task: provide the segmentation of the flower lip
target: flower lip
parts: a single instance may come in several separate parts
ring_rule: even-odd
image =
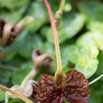
[[[44,74],[41,76],[38,83],[37,94],[35,97],[36,101],[36,103],[62,103],[65,98],[68,99],[66,100],[72,103],[88,103],[88,99],[90,95],[89,84],[89,83],[82,73],[79,72],[75,70],[71,70],[67,72],[66,75],[65,81],[58,87],[56,87],[55,82],[53,76],[48,75]]]

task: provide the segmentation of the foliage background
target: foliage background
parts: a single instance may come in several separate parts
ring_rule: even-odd
[[[58,29],[58,33],[61,50],[62,62],[64,73],[74,67],[78,70],[84,73],[87,77],[89,81],[91,81],[102,74],[103,74],[103,0],[66,0],[66,3],[64,7],[64,11],[61,24],[59,28]],[[12,45],[5,47],[1,47],[0,45],[0,51],[2,51],[6,54],[5,58],[1,59],[0,62],[0,84],[4,85],[5,86],[10,87],[14,85],[20,84],[23,79],[29,72],[33,67],[33,63],[31,57],[33,50],[39,49],[44,53],[50,54],[51,55],[55,57],[55,53],[54,42],[50,25],[49,17],[44,3],[43,0],[0,0],[0,17],[1,17],[6,20],[11,22],[16,23],[20,20],[26,16],[32,16],[34,17],[34,21],[23,29]],[[103,78],[100,79],[100,80],[90,86],[91,94],[89,101],[89,103],[103,103]],[[60,2],[60,0],[48,0],[50,4],[53,11],[53,15],[58,10]],[[4,103],[4,91],[0,91],[0,99],[1,103]],[[37,81],[42,73],[43,72],[39,71],[35,79]],[[54,75],[54,74],[56,67],[47,73]],[[22,101],[18,100],[15,101],[11,99],[12,100],[8,103],[18,103]],[[85,72],[84,68],[86,68]]]

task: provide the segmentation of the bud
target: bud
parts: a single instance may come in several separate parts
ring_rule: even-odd
[[[17,85],[15,85],[12,87],[10,89],[16,92],[17,93],[18,93],[24,96],[25,97],[29,97],[33,95],[34,95],[34,91],[36,94],[37,91],[38,83],[32,80],[29,80],[27,83],[25,88],[21,86]],[[5,102],[7,103],[9,98],[9,97],[15,99],[19,98],[17,97],[12,94],[8,92],[6,92],[5,97]]]
[[[13,42],[17,35],[17,33],[15,29],[15,24],[11,23],[6,21],[1,18],[0,19],[0,45],[3,46],[9,45]]]
[[[43,70],[43,71],[47,72],[47,71],[55,66],[54,58],[50,55],[44,54],[42,54],[40,50],[37,50],[33,52],[32,57],[33,61],[35,65],[35,68],[41,67]],[[52,63],[50,62],[53,62],[53,66],[49,65]],[[45,69],[45,70],[44,71],[44,69]]]
[[[9,45],[14,42],[14,41],[17,36],[22,30],[24,28],[31,23],[34,19],[32,16],[28,16],[24,18],[17,23],[17,25],[13,24],[14,23],[8,22],[6,21],[1,18],[0,19],[0,46],[5,46]]]
[[[58,27],[60,26],[60,23],[62,15],[62,11],[60,10],[58,10],[55,15],[54,21],[57,28]]]

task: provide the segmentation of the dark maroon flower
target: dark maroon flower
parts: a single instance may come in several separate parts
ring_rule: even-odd
[[[66,100],[72,103],[88,103],[88,99],[90,95],[89,84],[88,80],[86,79],[84,75],[76,70],[71,70],[66,73],[66,76],[63,72],[61,62],[59,46],[57,34],[56,29],[54,22],[54,21],[51,9],[47,1],[48,0],[44,0],[48,9],[51,21],[51,24],[53,31],[54,38],[56,51],[57,63],[57,70],[54,77],[49,75],[43,74],[40,78],[38,83],[37,94],[35,97],[36,103],[64,103],[64,99],[66,98]]]
[[[40,79],[38,84],[37,95],[35,96],[36,100],[36,103],[62,103],[65,98],[70,102],[75,103],[88,103],[88,99],[90,95],[89,84],[87,80],[86,79],[83,74],[75,70],[70,70],[72,71],[68,71],[66,74],[66,77],[64,77],[64,81],[62,83],[58,88],[57,85],[55,81],[54,77],[49,75],[43,74]]]

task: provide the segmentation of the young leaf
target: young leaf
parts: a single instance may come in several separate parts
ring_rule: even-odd
[[[89,78],[90,77],[96,72],[98,64],[98,60],[96,59],[91,59],[88,57],[84,55],[85,56],[81,56],[78,61],[76,65],[76,70],[77,70],[85,75],[86,78]]]

